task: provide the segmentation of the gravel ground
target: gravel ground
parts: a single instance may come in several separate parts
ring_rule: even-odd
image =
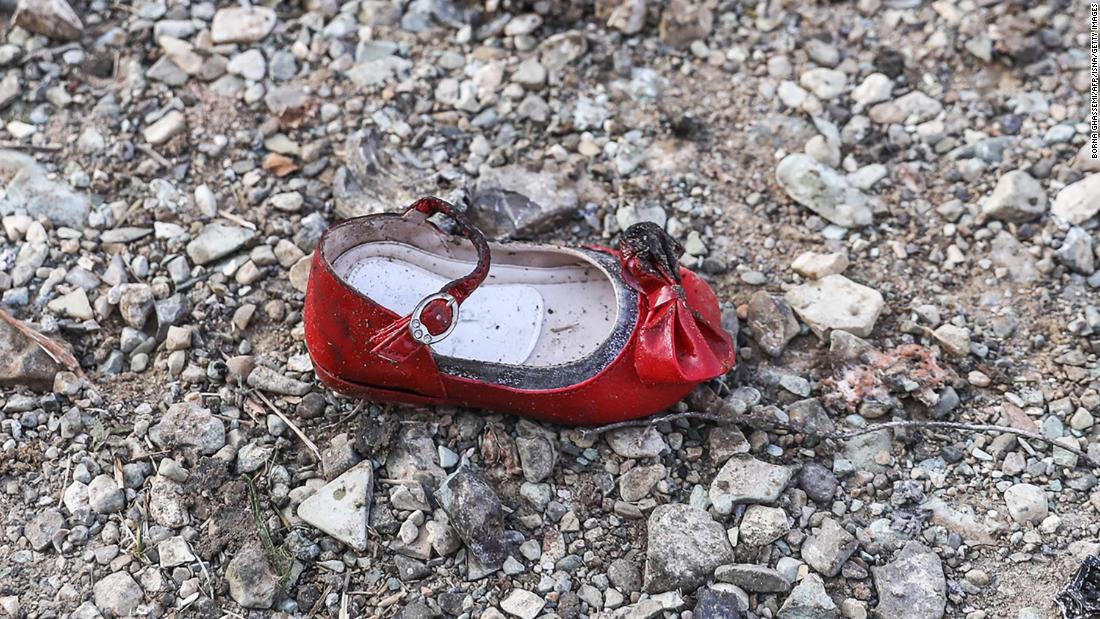
[[[1088,149],[1088,6],[1081,0],[865,0],[828,2],[647,0],[548,1],[312,0],[246,6],[231,2],[19,0],[0,9],[0,240],[0,308],[16,319],[0,325],[0,617],[257,616],[531,618],[1058,618],[1055,597],[1086,556],[1098,553],[1100,414],[1100,163]],[[346,215],[398,209],[424,193],[455,201],[493,237],[612,244],[630,223],[654,220],[684,245],[684,263],[713,283],[739,346],[739,367],[691,395],[678,410],[702,413],[606,431],[559,427],[475,410],[405,408],[343,399],[317,384],[303,341],[302,306],[310,254],[326,226]],[[1014,432],[894,426],[838,440],[837,436],[884,422],[921,420],[1001,425]]]

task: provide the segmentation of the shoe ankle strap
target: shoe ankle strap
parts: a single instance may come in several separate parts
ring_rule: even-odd
[[[437,214],[447,215],[456,225],[459,235],[469,240],[475,247],[478,259],[475,268],[466,276],[450,281],[437,292],[426,297],[419,302],[411,314],[399,319],[379,332],[372,340],[372,352],[392,361],[400,362],[405,360],[423,346],[435,343],[451,334],[459,320],[459,307],[487,277],[491,261],[490,249],[483,233],[452,205],[438,198],[426,197],[418,200],[407,209],[403,215],[406,220],[427,223],[428,217]]]

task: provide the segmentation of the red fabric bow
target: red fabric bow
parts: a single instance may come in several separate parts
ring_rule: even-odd
[[[720,376],[733,367],[734,351],[730,337],[722,328],[717,299],[712,291],[692,273],[674,264],[682,281],[677,281],[665,268],[654,268],[645,262],[644,256],[624,256],[623,277],[626,282],[643,296],[644,302],[635,345],[635,367],[640,378],[651,383],[699,382]]]

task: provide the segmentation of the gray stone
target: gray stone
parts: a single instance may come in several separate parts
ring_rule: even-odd
[[[824,254],[813,252],[803,252],[792,262],[791,267],[795,272],[810,279],[820,279],[829,275],[840,274],[846,270],[850,261],[844,253],[832,253]]]
[[[836,605],[826,592],[821,578],[815,574],[807,574],[793,590],[784,602],[778,613],[778,619],[839,619],[841,615]]]
[[[613,586],[622,592],[628,595],[631,593],[642,590],[643,583],[641,571],[628,558],[620,558],[613,561],[608,568],[607,575]]]
[[[144,593],[141,588],[129,573],[120,571],[112,573],[101,579],[94,585],[93,590],[94,601],[97,608],[109,617],[130,617],[143,600]]]
[[[536,435],[529,437],[517,437],[515,441],[524,477],[528,482],[537,483],[546,479],[552,475],[554,467],[557,461],[557,452],[550,439],[542,435]]]
[[[715,570],[714,576],[717,581],[733,584],[748,592],[759,593],[785,592],[790,590],[791,584],[784,576],[774,569],[759,565],[751,564],[732,564],[721,566]]]
[[[863,337],[869,336],[886,302],[878,291],[854,282],[841,275],[829,275],[819,280],[811,281],[793,288],[786,293],[785,298],[792,308],[820,338],[831,330],[838,329]]]
[[[441,507],[448,515],[450,523],[466,545],[468,553],[475,559],[480,568],[479,573],[486,575],[500,569],[507,555],[503,525],[504,521],[503,507],[495,491],[477,468],[466,463],[445,479],[435,495]]]
[[[225,445],[225,427],[223,422],[212,415],[210,411],[191,403],[177,403],[169,408],[158,425],[150,429],[150,436],[157,444],[167,448],[187,447],[196,449],[200,454],[211,455]]]
[[[113,477],[104,473],[94,478],[88,485],[89,504],[92,510],[100,514],[111,514],[122,510],[125,505],[125,493],[116,483]]]
[[[248,543],[240,549],[229,563],[225,575],[231,597],[244,608],[262,610],[271,608],[274,603],[279,584],[279,578],[270,564],[262,547],[257,543]]]
[[[45,169],[30,156],[11,150],[0,150],[0,185],[4,185],[4,191],[0,196],[0,215],[7,215],[19,210],[25,211],[33,218],[45,216],[56,225],[66,226],[80,230],[84,228],[89,213],[89,202],[87,197],[73,190],[62,182],[50,179]]]
[[[987,217],[998,220],[1016,222],[1030,221],[1039,217],[1047,210],[1047,194],[1040,183],[1023,170],[1013,170],[1002,176],[991,194],[982,205],[982,213]]]
[[[748,454],[736,454],[728,460],[713,480],[709,491],[711,503],[720,514],[731,514],[734,505],[759,503],[770,504],[776,501],[789,482],[792,472],[788,467],[770,464],[756,459]]]
[[[12,17],[12,24],[19,26],[33,33],[40,34],[48,38],[61,41],[76,41],[80,39],[84,31],[83,25],[78,15],[65,0],[21,0],[15,4],[15,13]]]
[[[672,47],[681,48],[687,47],[693,42],[707,38],[713,29],[714,19],[713,9],[707,3],[693,2],[689,0],[671,0],[663,10],[659,24],[659,35],[661,42]]]
[[[1095,265],[1092,236],[1087,232],[1078,226],[1074,226],[1069,229],[1061,245],[1056,252],[1057,259],[1073,271],[1088,276],[1096,270]]]
[[[1035,259],[1024,245],[1006,230],[1001,230],[991,243],[991,260],[997,266],[1006,270],[1009,277],[1012,281],[1019,283],[1030,283],[1039,280],[1039,274]]]
[[[621,457],[634,459],[641,458],[655,457],[665,451],[668,447],[664,439],[656,428],[652,426],[619,429],[606,433],[605,437],[612,450]]]
[[[844,444],[844,455],[856,469],[866,470],[875,473],[885,471],[885,466],[879,463],[879,456],[884,453],[888,455],[891,453],[891,435],[889,430],[880,430],[855,437]]]
[[[262,80],[266,72],[266,60],[261,51],[253,48],[245,51],[231,58],[227,64],[226,69],[229,73],[241,76],[245,79],[253,81],[258,81]]]
[[[596,16],[606,20],[607,27],[615,29],[625,34],[630,35],[636,34],[644,28],[646,15],[646,5],[645,0],[598,0],[596,4]]]
[[[664,465],[656,464],[647,466],[636,466],[621,476],[619,482],[620,497],[625,501],[636,502],[648,496],[653,486],[667,475],[667,471]]]
[[[704,510],[681,504],[665,504],[654,509],[647,522],[647,549],[645,569],[645,591],[652,593],[680,589],[693,589],[705,583],[719,565],[733,561],[734,557],[725,529]]]
[[[799,333],[800,327],[790,307],[781,299],[761,290],[754,293],[750,298],[747,310],[747,321],[754,339],[766,353],[774,357],[779,356],[788,342]]]
[[[842,227],[853,227],[869,225],[872,221],[873,213],[871,200],[848,181],[847,177],[819,162],[809,155],[797,153],[786,156],[776,168],[776,180],[791,198],[827,220]]]
[[[884,102],[874,106],[868,111],[868,115],[873,122],[884,124],[919,124],[938,116],[943,109],[942,103],[920,91],[914,90],[891,101]]]
[[[818,503],[825,504],[831,501],[839,484],[835,474],[827,468],[816,462],[807,462],[800,471],[798,480],[799,486],[811,499]]]
[[[359,462],[360,458],[354,449],[353,442],[345,432],[333,437],[326,448],[322,452],[322,468],[327,479],[332,479],[340,475]]]
[[[10,387],[17,386],[42,391],[49,391],[53,387],[55,375],[66,368],[57,359],[43,348],[33,336],[34,330],[13,318],[11,322],[0,318],[0,350],[6,351],[0,359],[0,387]]]
[[[517,165],[484,169],[479,176],[469,215],[471,219],[489,235],[498,238],[528,238],[545,230],[576,212],[580,204],[574,183],[562,174],[548,170],[532,171]]]
[[[951,355],[958,357],[964,357],[970,353],[971,347],[970,333],[968,329],[954,325],[949,323],[945,323],[937,328],[932,334],[934,338],[940,345],[944,351]]]
[[[832,518],[825,518],[818,529],[804,540],[801,550],[801,556],[803,560],[818,572],[828,577],[833,577],[840,573],[841,568],[858,546],[858,541]]]
[[[265,445],[255,442],[250,442],[240,447],[237,453],[236,468],[237,472],[242,474],[255,472],[261,468],[272,456],[274,449],[271,445]]]
[[[18,98],[22,93],[22,86],[19,73],[14,71],[9,71],[0,82],[0,110],[4,109],[9,104]]]
[[[284,395],[303,396],[311,390],[312,386],[308,383],[285,376],[263,365],[258,365],[248,376],[247,381],[248,385],[259,390]]]
[[[147,319],[154,309],[154,297],[151,286],[144,284],[124,284],[120,286],[119,310],[124,322],[131,327],[138,330],[144,329]]]
[[[65,520],[61,513],[54,509],[47,509],[36,515],[24,528],[24,533],[34,551],[42,551],[49,547],[54,537],[65,524]]]
[[[718,589],[713,587],[701,587],[696,594],[697,603],[693,610],[693,619],[740,619],[742,607],[741,601],[735,593]],[[747,599],[745,605],[747,608]]]
[[[236,252],[250,242],[256,235],[255,231],[242,227],[218,223],[207,224],[196,238],[187,245],[186,250],[192,262],[198,265],[204,265]]]
[[[944,615],[946,604],[946,583],[940,558],[930,549],[918,542],[911,541],[885,566],[872,568],[872,574],[879,601],[875,609],[876,617],[905,617],[909,619],[940,619]]]
[[[841,71],[823,67],[814,67],[802,73],[799,80],[802,87],[811,92],[822,101],[829,101],[835,99],[843,93],[846,87],[846,75]]]
[[[183,70],[179,65],[172,57],[165,55],[155,62],[146,72],[146,77],[151,80],[158,81],[168,85],[176,87],[183,86],[189,80],[189,73]],[[175,56],[185,63],[190,57],[184,58]],[[173,117],[172,120],[177,121],[180,117]],[[153,144],[153,139],[146,138]],[[154,137],[155,140],[157,135],[153,132]]]
[[[812,435],[826,434],[835,431],[835,424],[817,398],[808,398],[791,403],[787,408],[787,413],[790,425],[794,428]]]

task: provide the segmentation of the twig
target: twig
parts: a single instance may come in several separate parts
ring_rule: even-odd
[[[232,213],[225,209],[219,211],[220,215],[225,218],[240,226],[248,228],[255,231],[257,228],[255,224],[246,220],[239,216]]]
[[[946,429],[980,432],[990,432],[1007,433],[1039,441],[1075,454],[1085,459],[1091,466],[1100,468],[1100,463],[1091,457],[1084,451],[1076,447],[1061,443],[1040,434],[1011,427],[992,424],[978,424],[962,422],[901,420],[879,423],[862,429],[844,433],[828,433],[821,437],[837,440],[846,440],[859,436],[871,433],[878,430],[891,428]]]
[[[156,161],[160,165],[165,168],[171,168],[171,162],[154,150],[151,146],[144,144],[138,144],[136,147],[137,149]]]
[[[322,429],[327,429],[341,425],[361,412],[364,406],[365,402],[364,400],[360,400],[349,414],[338,420],[332,423],[322,427]]]
[[[688,411],[643,419],[619,422],[585,429],[580,432],[583,437],[598,435],[605,432],[630,427],[646,427],[657,423],[675,421],[681,419],[697,419],[712,422],[721,425],[744,423],[758,428],[762,426],[796,432],[817,438],[839,441],[849,440],[856,437],[882,430],[897,428],[936,429],[955,430],[975,432],[989,432],[1006,433],[1038,441],[1072,453],[1082,458],[1092,467],[1100,468],[1099,462],[1077,447],[1061,443],[1037,433],[1002,425],[944,421],[901,420],[877,423],[864,428],[847,432],[819,433],[773,420],[750,415],[732,416],[693,411]]]
[[[59,46],[39,49],[24,56],[17,62],[22,65],[42,57],[50,56],[56,53],[63,53],[72,49],[80,49],[80,43],[67,43]]]
[[[581,429],[580,433],[583,438],[599,435],[609,431],[632,427],[645,427],[662,422],[670,422],[682,419],[697,419],[714,422],[721,425],[734,423],[738,421],[723,415],[690,411],[639,419],[617,422],[604,425]]]
[[[322,460],[321,453],[315,443],[292,421],[283,413],[261,392],[257,390],[251,391],[262,400],[272,412],[274,412],[302,441],[314,454],[319,462]]]
[[[0,142],[0,148],[15,150],[22,150],[34,152],[56,152],[62,150],[62,146],[58,144],[46,144],[42,145],[26,144],[9,141]]]
[[[40,347],[53,360],[75,374],[79,378],[84,381],[90,386],[94,387],[87,380],[77,360],[70,351],[52,339],[34,329],[0,307],[0,319],[8,324]]]

